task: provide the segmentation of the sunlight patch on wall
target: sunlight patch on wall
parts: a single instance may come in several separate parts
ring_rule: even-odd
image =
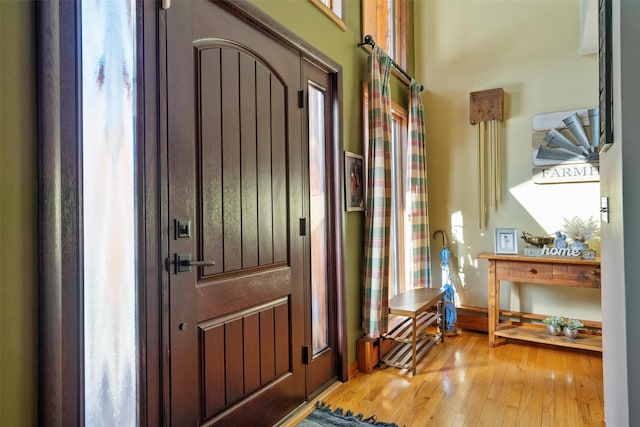
[[[552,234],[562,229],[564,218],[569,219],[578,216],[585,219],[591,216],[595,219],[599,219],[599,204],[600,182],[561,184],[549,184],[545,185],[535,184],[531,179],[511,188],[510,192],[547,234]]]
[[[464,244],[464,223],[463,216],[461,211],[455,211],[451,216],[451,237],[453,241]]]
[[[460,292],[463,292],[465,285],[465,268],[467,265],[467,261],[464,256],[460,256],[460,246],[464,246],[464,219],[462,211],[456,211],[451,216],[451,228],[450,232],[451,240],[449,244],[451,252],[450,278],[451,284],[455,291],[455,297],[454,304],[458,307],[460,304]],[[467,252],[466,250],[461,252]]]

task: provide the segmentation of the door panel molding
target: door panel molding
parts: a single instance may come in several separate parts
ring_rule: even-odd
[[[275,69],[247,47],[227,40],[209,38],[195,42],[197,119],[199,124],[197,160],[201,173],[198,177],[199,191],[197,229],[201,234],[200,259],[213,259],[217,265],[203,269],[205,276],[286,261],[289,247],[285,239],[279,238],[289,233],[285,209],[288,196],[288,186],[286,181],[287,159],[286,121],[280,120],[282,116],[270,114],[273,109],[284,110],[287,87]],[[225,113],[236,101],[239,95],[240,101],[239,114]],[[231,222],[222,222],[226,218],[237,218]],[[264,134],[270,136],[270,141],[265,140]]]
[[[247,276],[207,281],[204,287],[201,281],[198,287],[198,300],[197,311],[205,318],[211,318],[216,312],[218,316],[225,314],[237,312],[250,303],[257,305],[280,298],[291,293],[291,272],[288,266],[251,274]],[[247,291],[237,298],[220,300],[219,295],[228,295],[231,290],[241,287]]]
[[[292,374],[289,347],[289,338],[290,322],[288,300],[284,300],[270,306],[222,321],[207,322],[199,324],[199,333],[202,344],[201,364],[204,407],[203,419],[209,418],[247,397],[257,390],[283,378],[283,376]],[[243,381],[236,381],[237,378],[243,378]]]

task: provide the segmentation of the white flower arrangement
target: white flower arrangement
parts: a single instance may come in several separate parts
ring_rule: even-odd
[[[563,230],[567,235],[570,238],[574,241],[584,242],[596,236],[600,229],[598,222],[594,220],[592,216],[585,220],[584,220],[576,216],[570,220],[564,219],[565,222]]]

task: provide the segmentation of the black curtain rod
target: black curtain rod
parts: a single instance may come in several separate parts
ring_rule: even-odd
[[[392,66],[400,73],[410,82],[415,79],[410,75],[392,59],[390,58]],[[366,35],[363,42],[358,44],[358,47],[361,47],[367,45],[371,46],[372,48],[375,47],[376,43],[371,35]],[[420,84],[420,91],[424,91],[424,86]]]

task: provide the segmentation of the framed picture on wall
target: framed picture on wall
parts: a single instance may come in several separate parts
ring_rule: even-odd
[[[599,25],[598,50],[599,72],[599,107],[600,127],[599,152],[603,152],[607,150],[613,142],[613,117],[612,74],[612,0],[598,0]]]
[[[515,228],[495,228],[495,239],[494,244],[495,248],[494,250],[496,254],[518,254],[517,236],[517,232]]]
[[[364,169],[363,156],[351,152],[345,151],[344,154],[344,183],[345,201],[346,211],[364,211],[365,198],[364,185]]]

